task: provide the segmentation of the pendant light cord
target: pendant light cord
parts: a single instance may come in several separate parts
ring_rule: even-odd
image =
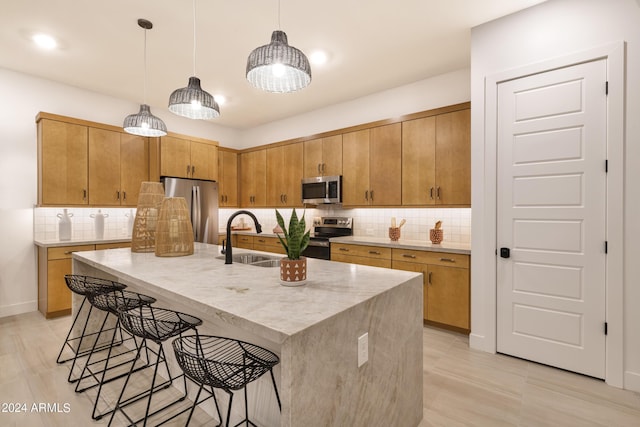
[[[147,30],[145,27],[144,32],[144,75],[143,82],[144,80],[143,88],[144,86],[143,99],[143,103],[146,104],[147,90]]]
[[[281,2],[282,1],[278,0],[278,30],[281,30]]]
[[[196,76],[196,0],[193,0],[193,76]]]

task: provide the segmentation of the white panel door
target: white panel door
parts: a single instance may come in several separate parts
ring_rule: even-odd
[[[600,378],[605,376],[605,318],[606,132],[606,60],[599,60],[499,83],[498,91],[498,122],[497,245],[497,348],[500,352]],[[510,257],[506,259],[500,251],[502,247],[510,249]]]

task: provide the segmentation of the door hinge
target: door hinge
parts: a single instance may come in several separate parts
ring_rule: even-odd
[[[608,173],[608,159],[606,159],[605,162],[605,173]]]
[[[605,83],[605,94],[608,95],[609,91],[609,83],[607,80]]]
[[[605,251],[605,254],[609,253],[608,252],[608,241],[605,241],[605,249],[604,247]]]
[[[608,333],[608,324],[606,321],[604,324],[604,334],[607,335]]]

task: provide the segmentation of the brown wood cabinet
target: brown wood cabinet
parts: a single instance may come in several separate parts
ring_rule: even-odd
[[[301,195],[301,182],[303,171],[303,143],[290,144],[266,149],[266,162],[267,182],[266,186],[267,196],[267,205],[278,207],[291,207],[302,206]]]
[[[358,245],[338,243],[331,243],[331,261],[350,263],[387,268],[391,268],[391,249],[384,247],[362,245]]]
[[[246,152],[240,154],[240,206],[245,207],[265,207],[267,199],[266,194],[266,149]]]
[[[402,133],[401,122],[388,125],[376,127],[343,134],[343,204],[350,206],[378,206],[401,205],[402,167],[402,151],[401,137]]]
[[[285,254],[284,248],[277,237],[269,236],[259,236],[253,236],[253,249],[260,251],[276,253],[281,254]]]
[[[130,242],[117,243],[78,245],[59,247],[38,247],[38,310],[47,318],[56,317],[66,315],[71,313],[71,305],[72,297],[71,292],[67,286],[65,281],[64,276],[72,273],[72,253],[74,252],[98,250],[125,247],[130,247]]]
[[[470,109],[466,109],[428,117],[402,122],[402,204],[406,206],[427,205],[470,205],[471,190],[470,177]]]
[[[89,204],[88,193],[88,127],[84,125],[69,123],[57,120],[43,119],[38,119],[38,205],[85,205]]]
[[[238,207],[238,156],[236,152],[224,150],[219,150],[219,155],[218,159],[219,163],[219,179],[219,203],[220,207]]]
[[[103,206],[136,206],[138,201],[138,195],[141,183],[149,180],[149,145],[148,138],[95,128],[89,128],[88,150],[89,156],[89,204]]]
[[[218,181],[218,150],[217,143],[213,141],[197,141],[173,135],[169,135],[160,137],[160,175],[165,176]]]
[[[343,142],[342,135],[336,135],[328,137],[309,140],[304,142],[304,166],[303,177],[326,176],[331,176],[342,175],[343,170],[342,153]]]
[[[392,253],[392,268],[423,273],[424,297],[424,320],[429,323],[469,333],[470,329],[470,275],[469,271],[470,259],[469,255],[440,252],[434,252],[398,249],[393,248]]]

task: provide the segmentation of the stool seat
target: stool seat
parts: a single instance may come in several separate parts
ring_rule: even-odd
[[[142,306],[136,309],[128,309],[122,306],[119,312],[120,320],[123,327],[127,329],[131,334],[160,343],[189,329],[194,328],[202,324],[202,320],[191,315],[171,310],[162,308],[147,306]]]
[[[94,293],[89,293],[87,297],[92,305],[96,308],[117,315],[121,311],[143,306],[147,306],[155,302],[155,298],[146,295],[128,291],[115,289],[110,291]]]
[[[98,293],[106,291],[125,289],[127,286],[121,283],[106,279],[88,276],[78,275],[65,275],[65,280],[68,287],[74,293],[85,296],[91,293]]]
[[[270,373],[278,404],[281,409],[281,404],[272,368],[280,362],[279,357],[271,351],[256,345],[242,341],[225,337],[201,335],[190,335],[177,338],[172,343],[178,364],[186,375],[200,386],[187,423],[188,424],[195,408],[200,403],[199,396],[205,386],[211,387],[210,395],[214,397],[218,414],[222,424],[222,419],[213,388],[223,389],[229,396],[229,401],[225,426],[229,426],[233,397],[233,391],[244,389],[245,413],[245,418],[235,426],[245,423],[255,425],[249,420],[247,390],[247,385],[261,377],[268,372]]]

